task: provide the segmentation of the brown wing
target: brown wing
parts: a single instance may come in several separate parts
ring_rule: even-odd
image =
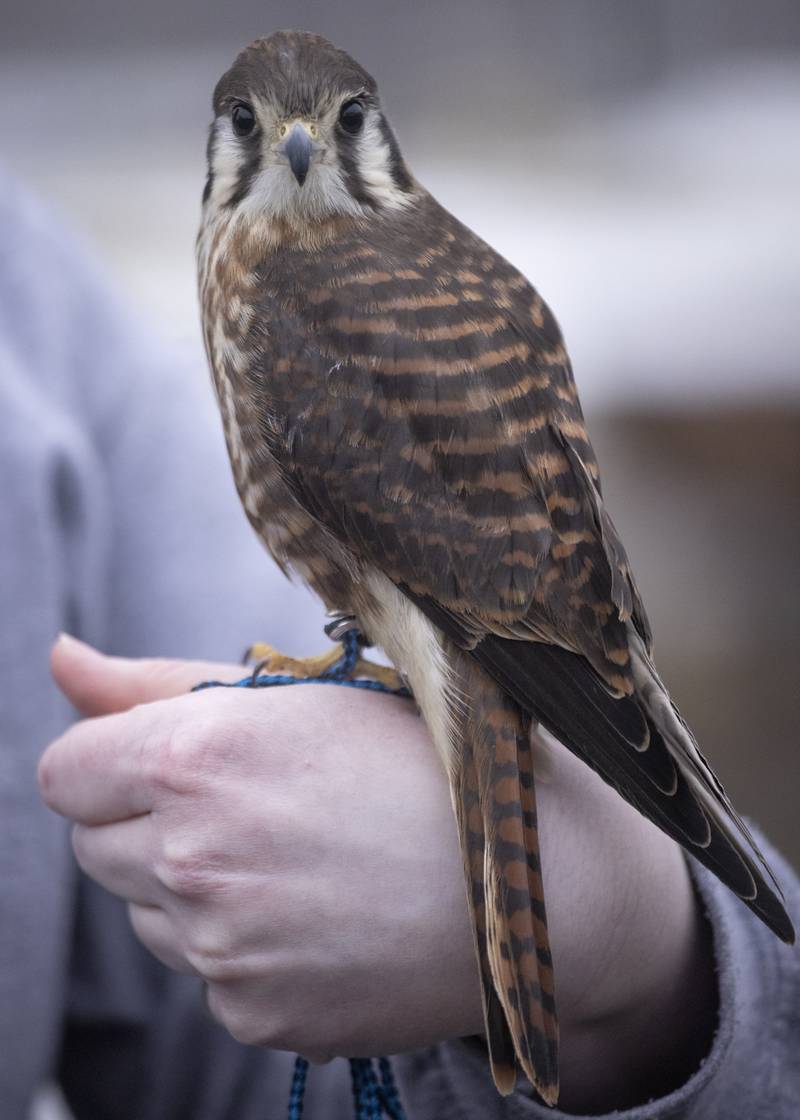
[[[267,359],[272,365],[269,393],[276,414],[287,417],[284,432],[265,432],[305,505],[393,578],[421,596],[428,595],[477,629],[544,638],[586,656],[614,690],[632,688],[623,660],[626,618],[632,617],[643,634],[648,626],[620,544],[598,498],[597,471],[560,332],[549,310],[527,281],[508,263],[429,199],[421,210],[355,232],[352,244],[337,242],[334,256],[309,268],[305,254],[285,252],[269,271],[282,279],[256,321],[270,324]]]
[[[784,938],[792,937],[791,922],[748,851],[747,837],[649,665],[649,630],[621,543],[602,504],[597,469],[559,329],[540,297],[515,269],[429,199],[418,210],[366,225],[310,262],[307,254],[286,250],[257,278],[264,292],[259,322],[270,322],[268,416],[263,433],[301,504],[360,556],[379,567],[531,713],[649,817],[715,871]]]

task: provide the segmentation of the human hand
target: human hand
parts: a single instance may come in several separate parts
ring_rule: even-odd
[[[74,727],[48,749],[39,770],[43,794],[51,807],[79,822],[74,834],[75,853],[88,874],[130,902],[133,926],[144,943],[170,967],[199,974],[207,983],[211,1011],[241,1041],[303,1052],[312,1058],[392,1052],[481,1031],[482,1019],[457,838],[446,780],[412,705],[390,697],[316,684],[269,690],[214,690],[186,696],[191,685],[204,678],[239,679],[242,668],[185,662],[133,662],[105,657],[71,640],[56,646],[52,668],[63,690],[90,719]],[[562,748],[540,744],[537,753],[540,834],[562,1029],[562,1105],[577,1107],[588,1076],[595,1105],[632,1065],[646,1072],[651,1054],[661,1063],[698,1017],[690,993],[707,994],[697,981],[698,939],[691,888],[680,851]]]
[[[65,693],[88,718],[51,745],[39,768],[43,797],[54,808],[77,822],[72,840],[79,864],[104,887],[129,901],[134,931],[154,954],[175,970],[197,973],[207,984],[210,1011],[242,1042],[299,1051],[312,1058],[394,1052],[482,1030],[482,1014],[459,853],[446,779],[410,702],[330,685],[307,684],[265,691],[214,689],[187,695],[200,679],[240,680],[242,666],[110,659],[69,638],[55,646],[52,670]]]

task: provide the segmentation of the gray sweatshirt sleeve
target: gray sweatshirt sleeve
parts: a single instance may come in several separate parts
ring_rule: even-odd
[[[120,1078],[104,1112],[90,1094],[101,1087],[100,1069],[110,1070],[101,1039],[129,1039],[129,1070],[139,1071],[150,1023],[172,997],[169,978],[151,968],[126,927],[124,907],[84,884],[77,892],[67,826],[41,804],[36,785],[36,764],[45,745],[65,728],[72,714],[50,679],[47,661],[50,645],[62,628],[115,653],[236,658],[250,641],[292,639],[300,650],[321,643],[322,612],[303,591],[291,588],[270,563],[248,525],[235,495],[204,359],[183,363],[141,329],[85,254],[52,216],[0,172],[0,732],[0,1117],[24,1118],[37,1085],[52,1075],[61,1036],[66,1040],[61,1068],[70,1073],[78,1115],[124,1117],[132,1099],[124,1087],[137,1079],[115,1066]],[[71,932],[77,896],[79,934],[69,970]]]
[[[691,1078],[665,1097],[626,1111],[603,1114],[615,1120],[796,1120],[800,1115],[800,950],[784,945],[702,866],[690,860],[690,866],[712,930],[719,994],[718,1026],[709,1053]],[[491,1084],[484,1055],[467,1042],[442,1045],[426,1055],[402,1059],[403,1085],[411,1116],[455,1120],[576,1120],[572,1115],[540,1105],[521,1091],[502,1101]],[[786,893],[788,910],[795,920],[800,913],[800,885],[793,871],[774,849],[759,840]]]

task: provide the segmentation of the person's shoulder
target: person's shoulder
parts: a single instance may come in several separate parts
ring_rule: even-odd
[[[180,380],[181,364],[175,354],[138,320],[87,244],[58,213],[0,166],[0,346],[23,373],[28,388],[41,394],[48,410],[57,409],[100,431],[114,429],[130,397],[153,395],[158,386]]]
[[[57,399],[62,389],[92,376],[94,341],[119,315],[108,284],[90,253],[55,211],[0,167],[0,341],[24,371],[31,384],[43,386]]]
[[[32,267],[43,255],[52,266],[34,277],[39,285],[46,284],[55,269],[67,265],[73,271],[92,272],[90,257],[70,229],[68,221],[60,215],[53,205],[47,203],[0,165],[0,270],[0,282],[13,279],[18,282],[21,274],[32,272]]]

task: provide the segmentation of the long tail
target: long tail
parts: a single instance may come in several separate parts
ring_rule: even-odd
[[[500,1093],[509,1094],[515,1086],[517,1061],[546,1103],[554,1104],[558,1096],[558,1027],[539,853],[529,718],[467,654],[451,650],[465,703],[459,719],[461,755],[453,777],[453,797],[459,825],[480,970],[489,1053],[494,1080]]]

